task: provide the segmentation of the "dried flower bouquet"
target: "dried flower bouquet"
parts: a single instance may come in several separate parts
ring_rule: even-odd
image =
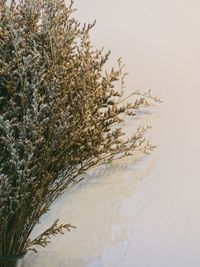
[[[66,6],[63,0],[30,0],[12,1],[9,5],[6,0],[0,0],[0,256],[15,255],[22,253],[32,248],[36,245],[46,246],[50,240],[51,235],[62,233],[64,229],[69,230],[74,227],[70,224],[59,225],[57,221],[48,229],[34,240],[29,239],[30,234],[39,221],[42,215],[48,211],[51,203],[67,190],[85,178],[88,169],[137,152],[148,153],[154,148],[144,137],[147,128],[139,127],[130,138],[124,138],[124,132],[120,124],[123,120],[123,115],[134,116],[139,108],[151,105],[151,101],[160,101],[157,97],[153,97],[150,92],[144,93],[136,91],[131,94],[132,100],[128,104],[123,92],[124,86],[124,78],[123,67],[119,59],[119,67],[113,69],[109,72],[105,70],[105,64],[109,58],[109,53],[104,53],[103,49],[96,49],[91,45],[89,33],[94,24],[82,25],[72,15],[74,10],[72,1]]]

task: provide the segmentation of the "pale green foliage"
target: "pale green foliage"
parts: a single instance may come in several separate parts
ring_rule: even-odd
[[[160,101],[147,93],[133,92],[137,99],[128,104],[123,97],[123,81],[124,77],[120,60],[118,69],[112,69],[109,73],[103,70],[110,53],[104,54],[103,50],[96,49],[90,44],[89,32],[93,25],[80,26],[79,22],[70,15],[73,11],[72,2],[66,7],[63,0],[23,0],[17,5],[14,0],[9,7],[4,0],[0,0],[0,7],[0,255],[13,255],[23,252],[31,245],[46,245],[50,235],[62,232],[64,228],[71,229],[71,225],[57,225],[57,220],[50,228],[33,241],[29,241],[30,234],[42,215],[47,212],[51,203],[63,192],[84,179],[86,171],[92,167],[104,163],[108,163],[115,159],[127,156],[131,152],[141,151],[147,153],[154,148],[144,139],[145,128],[141,127],[126,141],[121,137],[125,134],[121,128],[122,115],[134,115],[136,110],[150,104],[147,100]],[[115,89],[121,85],[119,90]]]

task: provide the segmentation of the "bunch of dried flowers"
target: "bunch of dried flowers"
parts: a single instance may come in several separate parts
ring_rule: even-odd
[[[143,93],[136,91],[131,94],[137,98],[128,104],[123,92],[124,86],[124,78],[123,67],[119,59],[119,67],[108,72],[104,68],[110,54],[95,48],[91,45],[89,33],[94,24],[82,25],[72,16],[73,8],[72,0],[67,7],[63,0],[21,0],[17,4],[15,0],[8,4],[6,0],[0,0],[0,255],[15,255],[23,252],[35,245],[46,246],[51,236],[73,228],[72,224],[59,225],[57,221],[48,229],[38,237],[31,241],[29,237],[33,229],[38,223],[42,215],[48,211],[51,203],[67,190],[85,178],[87,170],[98,165],[108,163],[115,159],[127,156],[138,151],[148,153],[154,148],[144,137],[147,128],[139,127],[130,138],[123,138],[124,134],[121,125],[124,115],[133,116],[139,108],[149,106],[151,101],[161,101],[156,97],[152,97],[151,92]]]

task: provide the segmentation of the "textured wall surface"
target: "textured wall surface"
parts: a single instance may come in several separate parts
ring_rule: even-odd
[[[151,156],[135,164],[133,160],[129,159],[113,163],[109,168],[89,173],[88,183],[82,184],[78,189],[63,197],[53,206],[51,211],[42,222],[49,224],[58,217],[64,222],[70,222],[77,225],[78,229],[55,238],[50,246],[36,255],[29,254],[19,266],[68,267],[200,267],[200,178],[200,122],[199,118],[200,110],[199,100],[200,96],[200,3],[196,0],[121,0],[117,1],[111,0],[75,0],[75,6],[79,10],[74,14],[82,21],[91,22],[97,18],[97,23],[92,32],[91,38],[96,46],[112,50],[111,65],[121,56],[130,75],[127,78],[127,90],[136,89],[151,89],[163,99],[164,103],[155,108],[154,113],[143,117],[142,122],[152,124],[151,140],[159,146]],[[35,231],[39,232],[44,228],[42,223]]]

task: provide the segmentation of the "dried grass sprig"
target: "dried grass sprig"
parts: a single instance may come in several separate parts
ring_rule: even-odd
[[[50,241],[53,235],[54,236],[58,234],[64,234],[64,230],[71,231],[71,229],[75,229],[76,227],[76,226],[69,224],[62,224],[58,225],[59,220],[57,219],[50,227],[37,237],[33,240],[28,239],[26,244],[26,248],[27,250],[31,250],[35,252],[37,252],[34,246],[40,246],[45,247],[52,241]]]

